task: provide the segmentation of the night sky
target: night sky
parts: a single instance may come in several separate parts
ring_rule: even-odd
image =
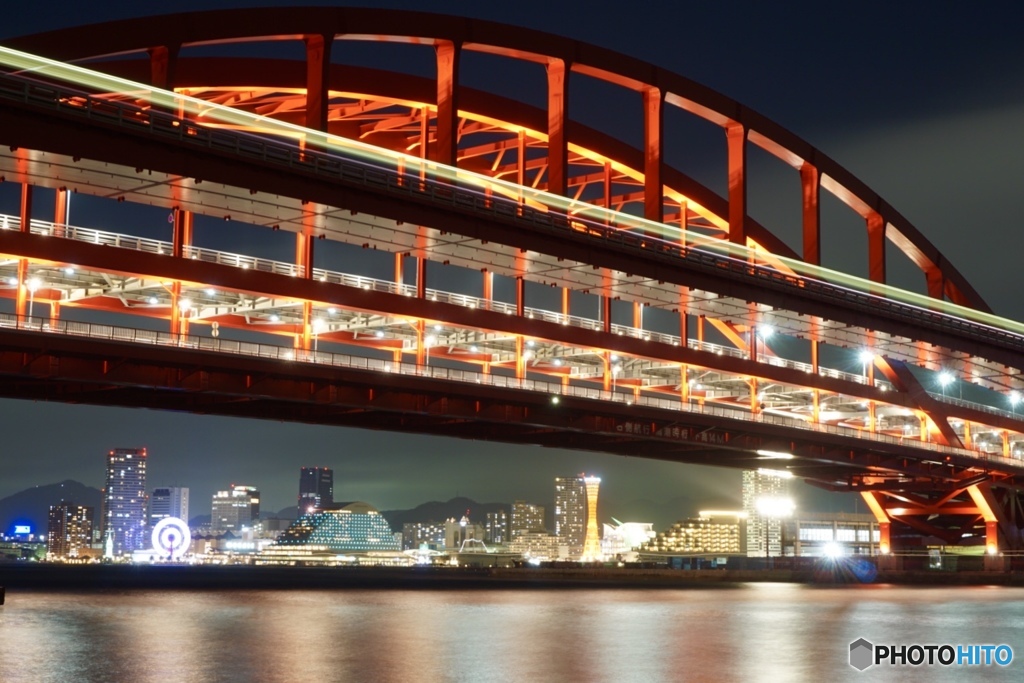
[[[393,0],[380,6],[469,16],[549,31],[635,56],[699,81],[761,112],[815,145],[861,178],[920,229],[953,262],[998,313],[1024,321],[1016,264],[1024,259],[1024,70],[1024,6],[1014,2],[785,2],[561,3],[581,10],[552,9],[556,2],[479,3]],[[335,468],[336,499],[363,499],[385,510],[464,494],[480,501],[524,499],[550,502],[554,475],[585,471],[603,476],[602,517],[619,516],[632,500],[661,503],[667,518],[690,514],[696,505],[739,504],[739,472],[595,454],[335,428],[71,405],[0,401],[0,498],[27,487],[71,478],[100,487],[107,448],[145,446],[150,449],[150,485],[188,485],[192,491],[192,515],[207,513],[212,492],[231,483],[253,484],[264,491],[264,508],[275,510],[295,503],[299,466],[326,465]],[[142,3],[119,0],[91,3],[52,0],[5,7],[0,38],[88,23],[173,11],[285,4],[253,1]],[[823,265],[865,275],[863,260],[849,255],[864,252],[863,228],[846,217],[830,225],[831,209],[823,206]],[[753,216],[767,223],[798,220],[798,186],[795,172],[786,184],[752,182],[749,202]],[[570,115],[603,130],[615,129],[619,105],[585,89],[570,97]],[[695,175],[718,173],[716,169],[701,169],[686,146],[669,138],[666,159]],[[852,508],[852,497],[816,495],[801,486],[798,505],[823,509]],[[468,69],[462,80],[472,87],[486,87],[487,75]],[[623,137],[636,145],[639,117],[635,110]],[[750,152],[754,174],[762,158]],[[779,234],[794,244],[796,230]]]

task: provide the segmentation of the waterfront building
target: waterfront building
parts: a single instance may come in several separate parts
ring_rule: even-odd
[[[515,500],[512,506],[510,525],[510,538],[514,540],[520,534],[531,531],[545,531],[544,515],[545,517],[545,507],[536,505],[520,500]]]
[[[597,477],[585,477],[584,482],[586,489],[586,496],[587,512],[586,529],[582,559],[586,561],[598,561],[602,559],[597,520],[598,495],[601,479]]]
[[[500,510],[495,512],[486,513],[485,534],[486,539],[489,543],[496,544],[506,544],[509,540],[509,514],[504,510]]]
[[[555,535],[559,537],[561,544],[567,546],[569,554],[573,557],[582,556],[587,528],[587,492],[584,474],[576,476],[555,477],[554,514]]]
[[[561,540],[556,536],[544,530],[535,530],[533,531],[524,531],[513,537],[509,547],[509,551],[525,558],[539,561],[565,559],[560,553],[559,545]]]
[[[124,555],[146,547],[149,541],[147,531],[148,527],[146,515],[148,504],[146,490],[147,450],[143,449],[113,449],[107,453],[107,467],[101,515],[102,532],[105,556],[110,557]]]
[[[783,519],[792,512],[791,501],[788,510],[782,505],[775,504],[790,501],[789,482],[791,476],[788,472],[763,469],[742,471],[742,507],[746,517],[746,554],[751,557],[764,557],[768,554],[773,555],[782,555]]]
[[[301,467],[298,501],[298,509],[300,514],[304,514],[314,509],[328,509],[334,505],[333,469],[326,467]]]
[[[784,551],[788,554],[816,557],[832,557],[842,555],[875,555],[879,554],[880,533],[877,520],[872,514],[832,513],[818,513],[802,512],[793,517],[785,526]]]
[[[351,502],[337,504],[334,509],[304,514],[279,536],[276,542],[259,553],[256,564],[309,564],[326,565],[349,564],[410,564],[412,559],[401,553],[400,547],[387,522],[377,509],[365,502]]]
[[[441,549],[445,543],[445,522],[432,522],[408,523],[403,524],[401,547],[407,550],[414,550],[425,546],[431,549]]]
[[[470,541],[469,545],[480,545],[485,539],[485,530],[482,525],[471,523],[467,514],[460,519],[449,518],[444,525],[445,533],[444,540],[445,548],[451,550],[461,549]]]
[[[635,559],[635,549],[655,538],[657,534],[653,528],[653,523],[621,522],[613,518],[614,525],[604,524],[601,542],[602,555],[610,559],[616,558],[630,560]]]
[[[185,487],[162,487],[153,489],[150,499],[150,510],[149,514],[150,526],[154,526],[162,519],[169,517],[180,519],[187,522],[189,518],[189,489]]]
[[[741,511],[700,511],[697,517],[680,520],[642,545],[638,551],[642,557],[646,553],[676,554],[729,555],[744,553],[745,513]]]
[[[250,486],[232,485],[229,491],[219,491],[213,496],[211,514],[211,530],[216,531],[228,530],[237,531],[247,526],[251,526],[258,520],[260,505],[260,495],[258,489]]]
[[[58,558],[77,557],[81,551],[87,550],[91,545],[93,529],[93,517],[94,511],[93,507],[78,505],[71,502],[62,502],[57,505],[50,506],[49,510],[47,536],[47,554],[51,557]]]

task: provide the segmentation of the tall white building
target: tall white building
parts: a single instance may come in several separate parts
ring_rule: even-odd
[[[585,476],[555,477],[554,514],[555,533],[561,545],[567,546],[570,557],[576,558],[582,555],[586,535],[587,507]]]
[[[143,449],[113,449],[108,452],[106,480],[103,492],[102,529],[105,556],[110,557],[127,554],[146,547],[148,543],[146,514],[147,506],[146,481],[147,450]]]
[[[522,533],[545,530],[544,516],[546,511],[543,506],[536,505],[520,500],[513,502],[509,530],[512,541]]]
[[[743,511],[746,515],[747,532],[746,537],[746,553],[748,557],[778,556],[782,554],[784,519],[792,513],[792,500],[790,494],[789,480],[793,477],[787,472],[763,469],[761,470],[745,470],[742,474],[742,493]]]
[[[237,485],[233,485],[229,491],[219,491],[212,497],[211,528],[215,531],[237,531],[246,526],[252,526],[259,516],[260,496],[259,491],[254,487]]]
[[[189,516],[189,489],[185,487],[162,487],[153,489],[150,499],[150,525],[154,526],[159,520],[168,517],[173,517],[188,522]]]

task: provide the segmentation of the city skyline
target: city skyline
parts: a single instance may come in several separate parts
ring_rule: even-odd
[[[775,118],[857,172],[872,187],[919,226],[946,254],[956,254],[956,264],[1000,312],[1021,319],[1021,304],[1001,287],[990,258],[1006,258],[976,249],[978,231],[1014,227],[1018,201],[1005,191],[998,206],[989,206],[987,200],[1018,167],[1010,157],[1021,141],[981,130],[1006,130],[999,122],[1012,119],[1020,103],[1011,86],[1022,74],[1020,52],[1004,54],[997,39],[979,45],[953,65],[926,42],[952,28],[933,17],[913,17],[920,34],[904,53],[886,45],[867,55],[861,42],[827,41],[840,29],[820,25],[816,36],[799,17],[791,31],[812,41],[826,54],[835,49],[841,56],[844,86],[824,78],[824,66],[805,63],[784,50],[757,63],[749,57],[766,39],[745,24],[751,46],[712,52],[724,65],[658,51],[668,40],[637,41],[639,30],[668,31],[634,18],[585,25],[557,16],[546,26],[516,10],[473,8],[476,16],[520,23],[621,50],[688,75]],[[508,468],[507,463],[528,460],[548,475],[583,470],[599,472],[607,484],[601,495],[631,499],[649,494],[655,501],[707,495],[707,503],[734,501],[738,471],[666,464],[653,461],[425,437],[162,413],[3,401],[12,452],[46,452],[72,464],[68,477],[97,486],[96,475],[81,476],[88,455],[118,444],[145,446],[165,457],[149,476],[162,485],[188,482],[190,470],[202,463],[221,487],[232,481],[250,480],[270,462],[280,481],[260,483],[269,508],[282,509],[292,495],[295,444],[346,445],[322,461],[344,475],[336,499],[369,498],[383,509],[411,507],[414,500],[447,499],[472,488],[483,500],[526,498],[546,501],[548,484],[523,480],[522,467]],[[0,497],[44,481],[35,462],[14,462],[0,484]],[[5,29],[9,35],[55,28],[53,15],[24,9]],[[870,87],[888,104],[884,112],[850,93],[885,65],[891,70],[885,79],[872,78]],[[90,8],[90,20],[137,15],[139,7],[113,2],[106,8]],[[911,24],[902,10],[887,8],[889,20],[897,27]],[[417,3],[422,9],[462,13],[451,3]],[[74,9],[59,16],[66,26],[85,22]],[[984,150],[1002,149],[980,171],[976,167]],[[1015,252],[1020,235],[1002,233],[1010,242],[1000,252]],[[421,489],[414,489],[394,472],[409,472]],[[206,500],[211,493],[191,483],[197,500]],[[837,506],[851,503],[849,497],[831,496]],[[51,424],[74,425],[73,430],[49,430]],[[941,139],[946,156],[931,151]],[[960,191],[933,194],[956,183]],[[897,97],[908,81],[911,97]],[[800,83],[814,83],[814,87],[794,93]],[[980,30],[968,21],[959,31]],[[960,76],[950,85],[942,75]],[[983,223],[968,232],[959,226]],[[959,97],[949,97],[949,87],[956,87]],[[714,26],[715,18],[699,16]]]

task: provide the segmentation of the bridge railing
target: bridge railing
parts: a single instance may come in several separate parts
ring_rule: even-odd
[[[1024,351],[1024,324],[929,297],[780,256],[767,260],[757,250],[685,231],[618,212],[339,137],[137,83],[0,47],[0,64],[32,73],[34,78],[13,74],[0,74],[0,98],[131,130],[137,134],[172,140],[181,146],[192,146],[365,187],[417,201],[426,201],[489,217],[498,217],[564,235],[572,231],[601,239],[625,251],[678,260],[691,269],[713,273],[778,291],[795,291],[844,306],[930,326],[946,332]],[[273,139],[227,129],[209,128],[176,114],[180,110],[237,127],[261,130],[268,135],[303,137],[310,146],[302,148],[281,137]],[[154,106],[144,108],[74,88],[95,88],[104,93],[128,92]],[[40,82],[38,76],[73,83],[71,88]]]
[[[310,351],[274,345],[192,335],[177,335],[166,332],[82,322],[0,314],[0,329],[12,329],[35,333],[54,334],[143,345],[154,345],[177,348],[183,351],[197,351],[246,356],[285,362],[309,363],[482,385],[541,393],[555,398],[564,396],[631,405],[640,405],[670,411],[680,411],[783,426],[808,432],[827,433],[871,441],[899,445],[942,454],[953,454],[985,461],[1000,462],[1020,460],[986,452],[951,447],[907,437],[807,421],[764,413],[752,414],[748,411],[696,401],[684,402],[678,399],[646,396],[635,397],[631,394],[533,379],[513,377],[452,368],[398,362],[324,351]]]

